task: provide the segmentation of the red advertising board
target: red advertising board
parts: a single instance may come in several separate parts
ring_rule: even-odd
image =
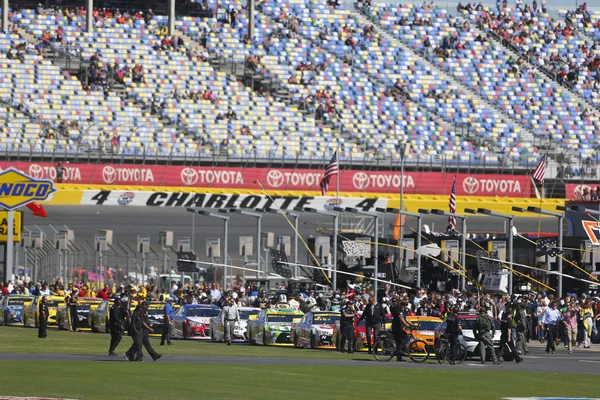
[[[260,181],[267,190],[317,190],[324,170],[312,169],[200,167],[147,165],[103,164],[64,164],[63,183],[163,186],[169,187],[182,186],[205,188],[255,189],[260,188],[254,181]],[[427,172],[406,172],[404,176],[404,194],[429,194],[433,195],[450,194],[454,175],[457,179],[457,195],[513,197],[532,197],[532,185],[529,176],[523,175],[478,174]],[[400,173],[393,171],[377,171],[344,170],[340,172],[340,192],[400,193]],[[0,168],[15,167],[37,178],[56,179],[56,164],[40,162],[0,162]],[[334,176],[329,188],[335,188],[336,184]]]
[[[597,183],[583,183],[585,184],[577,183],[566,183],[565,186],[565,194],[567,199],[573,199],[577,200],[581,199],[586,189],[588,190],[588,194],[592,189],[596,189],[598,185]]]

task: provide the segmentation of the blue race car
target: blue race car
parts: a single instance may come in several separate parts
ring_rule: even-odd
[[[28,306],[34,299],[34,296],[24,295],[9,295],[2,298],[0,302],[0,325],[11,325],[16,326],[23,325],[22,314],[24,306]]]

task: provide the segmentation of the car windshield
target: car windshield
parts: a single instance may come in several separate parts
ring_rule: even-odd
[[[313,324],[334,324],[338,321],[340,320],[340,315],[314,315],[313,320]]]
[[[269,314],[267,317],[268,322],[275,323],[287,323],[298,322],[302,319],[300,315],[288,314],[280,313],[282,314]]]
[[[431,321],[412,321],[413,324],[418,326],[418,330],[427,330],[432,331],[436,329],[439,325],[440,324],[439,322]]]
[[[249,310],[247,311],[239,311],[240,319],[245,320],[251,319],[251,316],[256,316],[261,311],[259,310]]]
[[[9,306],[24,305],[25,302],[30,302],[31,300],[32,299],[22,298],[9,298],[8,300],[8,304]]]
[[[186,316],[189,317],[213,317],[218,315],[219,313],[219,309],[207,308],[188,308],[186,312]]]
[[[477,319],[475,318],[467,318],[465,319],[460,319],[460,323],[462,328],[466,330],[473,330],[475,326]],[[495,328],[496,330],[500,330],[500,325],[497,320],[493,320],[494,322]]]

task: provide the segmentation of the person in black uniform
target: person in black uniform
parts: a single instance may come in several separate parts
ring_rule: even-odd
[[[120,299],[116,298],[110,310],[110,320],[109,324],[111,336],[111,340],[109,349],[108,354],[110,356],[117,356],[117,352],[116,354],[115,351],[121,340],[124,332],[124,322],[122,314],[121,303]]]
[[[512,339],[513,319],[513,308],[507,307],[504,312],[502,316],[501,323],[501,342],[500,346],[501,352],[507,344],[517,364],[523,361],[523,360],[515,349],[514,342]]]
[[[47,324],[49,312],[46,299],[46,296],[42,296],[39,305],[39,321],[38,326],[39,324],[38,338],[46,338],[47,336],[46,329],[47,331]]]
[[[346,351],[344,348],[347,340],[348,348],[348,353],[353,353],[354,343],[354,319],[355,315],[354,304],[353,302],[348,302],[342,310],[341,315],[340,325],[342,336],[340,347],[341,353]]]
[[[402,361],[402,355],[405,353],[407,344],[410,336],[404,330],[413,326],[406,320],[405,316],[407,307],[407,303],[401,302],[401,297],[397,297],[394,305],[392,306],[391,313],[393,317],[392,326],[392,332],[396,346],[396,354],[398,362]]]
[[[135,310],[133,311],[128,329],[129,333],[133,340],[133,343],[129,350],[125,354],[125,356],[128,361],[143,361],[143,354],[142,350],[143,340],[143,308],[142,304],[138,304]]]
[[[74,289],[65,299],[67,304],[69,317],[72,332],[78,332],[78,316],[77,312],[78,292]]]
[[[460,320],[458,319],[457,315],[460,311],[460,306],[455,305],[447,316],[446,322],[447,324],[445,333],[448,340],[450,346],[449,363],[454,366],[459,343],[459,335],[462,334],[462,328],[460,324]]]
[[[366,332],[366,337],[368,349],[368,354],[372,354],[371,333],[373,333],[373,337],[376,338],[379,336],[379,332],[381,325],[385,323],[385,313],[381,305],[382,304],[377,303],[375,297],[371,296],[369,299],[369,304],[367,305],[360,318],[360,321],[365,320]]]
[[[146,350],[153,360],[153,361],[157,361],[158,359],[162,357],[162,354],[158,354],[152,347],[149,341],[149,333],[154,333],[154,330],[150,326],[148,315],[148,303],[143,301],[142,306],[142,327],[143,325],[142,334],[142,342]]]

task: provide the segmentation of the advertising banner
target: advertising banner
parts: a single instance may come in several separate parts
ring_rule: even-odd
[[[238,189],[259,189],[257,180],[268,190],[287,190],[320,191],[319,184],[323,174],[323,169],[255,168],[198,166],[199,167],[152,165],[107,164],[71,164],[63,163],[62,183],[113,185],[122,185]],[[341,169],[340,174],[340,192],[364,192],[388,194],[400,193],[401,179],[405,194],[442,195],[450,195],[453,178],[457,176],[457,195],[462,196],[521,197],[529,198],[534,194],[530,178],[526,175],[447,173],[406,171],[402,180],[398,171],[370,171]],[[10,166],[21,170],[37,179],[46,179],[57,180],[57,164],[40,162],[0,162],[0,168],[4,169]],[[332,177],[332,187],[336,187],[336,177]]]

